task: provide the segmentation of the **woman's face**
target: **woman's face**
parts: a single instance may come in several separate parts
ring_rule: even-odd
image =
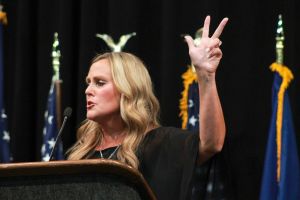
[[[87,86],[85,93],[86,95],[87,119],[89,119],[100,123],[106,121],[104,120],[109,120],[120,117],[120,94],[117,90],[113,82],[111,71],[109,63],[107,59],[101,59],[91,65],[89,72],[86,78]]]

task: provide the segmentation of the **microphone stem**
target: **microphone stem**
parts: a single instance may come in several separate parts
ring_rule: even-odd
[[[61,127],[58,134],[57,135],[54,146],[52,149],[49,159],[49,161],[51,161],[56,147],[61,134],[63,129],[64,129],[64,127],[68,117],[66,116],[65,116]]]

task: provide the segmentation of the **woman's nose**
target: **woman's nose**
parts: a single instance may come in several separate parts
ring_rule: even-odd
[[[86,88],[85,93],[87,95],[91,95],[92,93],[93,88],[92,84],[88,84]]]

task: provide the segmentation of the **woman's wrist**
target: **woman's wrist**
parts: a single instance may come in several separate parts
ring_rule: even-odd
[[[205,70],[196,69],[197,76],[199,84],[200,83],[206,83],[215,82],[215,72],[208,72]]]

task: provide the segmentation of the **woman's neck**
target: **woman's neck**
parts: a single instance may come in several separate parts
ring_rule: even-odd
[[[102,125],[101,124],[103,137],[102,136],[101,143],[95,148],[99,150],[120,145],[123,141],[127,133],[123,124],[115,126],[104,126]]]

